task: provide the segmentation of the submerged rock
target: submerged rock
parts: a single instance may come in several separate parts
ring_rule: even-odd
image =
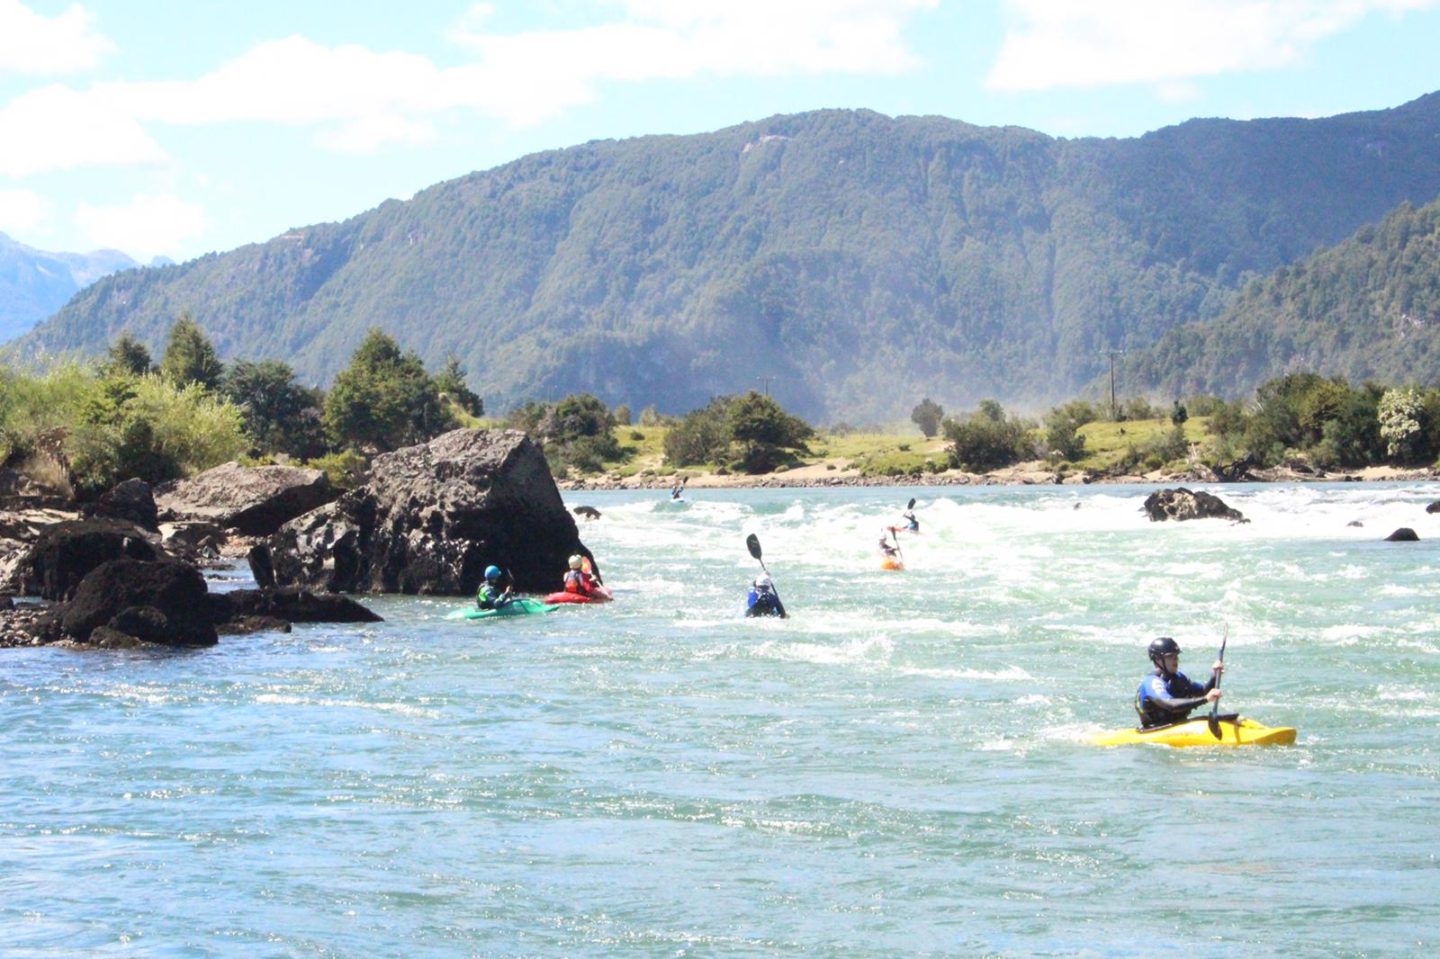
[[[558,588],[570,553],[589,554],[580,541],[574,519],[565,508],[540,447],[520,431],[460,429],[428,442],[375,458],[369,481],[336,501],[288,523],[249,557],[257,582],[299,586],[334,592],[396,592],[410,594],[474,595],[486,566],[492,564],[508,570],[518,591],[542,592]]]
[[[1415,542],[1420,540],[1413,528],[1403,527],[1397,529],[1384,539],[1387,542]]]

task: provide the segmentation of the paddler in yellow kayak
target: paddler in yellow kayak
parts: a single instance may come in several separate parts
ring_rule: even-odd
[[[1156,667],[1153,673],[1144,678],[1137,689],[1135,707],[1139,715],[1142,729],[1184,722],[1195,708],[1220,700],[1222,693],[1216,686],[1224,668],[1223,660],[1218,659],[1214,663],[1209,681],[1203,686],[1191,680],[1179,671],[1178,664],[1181,651],[1177,642],[1171,637],[1159,637],[1150,643],[1148,649],[1149,657]]]

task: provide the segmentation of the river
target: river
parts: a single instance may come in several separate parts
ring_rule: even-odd
[[[675,506],[660,491],[569,494],[604,514],[580,529],[617,601],[504,621],[446,621],[457,599],[383,597],[367,600],[387,621],[223,638],[219,647],[191,653],[86,653],[42,648],[0,651],[0,954],[8,957],[903,956],[1405,956],[1429,954],[1440,939],[1440,516],[1424,513],[1437,488],[1422,484],[1232,485],[1212,489],[1253,521],[1150,524],[1139,510],[1146,487],[696,490]],[[1148,640],[1165,633],[1180,641],[1183,668],[1202,679],[1226,634],[1225,708],[1300,731],[1295,746],[1242,749],[1094,748],[1095,732],[1130,725]],[[744,585],[759,569],[743,541],[755,532],[792,618],[757,622],[740,616]],[[923,532],[901,539],[908,570],[881,572],[875,541],[914,495]],[[1382,543],[1400,525],[1417,529],[1420,543]]]

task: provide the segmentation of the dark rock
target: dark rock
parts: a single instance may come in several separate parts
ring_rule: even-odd
[[[573,508],[573,512],[577,515],[591,520],[600,518],[601,514],[596,508],[590,506],[582,505]]]
[[[1347,523],[1347,527],[1363,528],[1363,522],[1356,520],[1354,520]]]
[[[570,553],[589,554],[579,539],[573,516],[565,509],[540,447],[519,431],[456,429],[425,444],[376,457],[369,482],[330,504],[290,522],[265,543],[277,583],[330,592],[398,592],[410,594],[473,595],[488,564],[510,570],[517,591],[542,592],[557,588]],[[252,557],[252,571],[261,567],[266,560]]]
[[[127,521],[147,531],[158,532],[158,511],[150,485],[137,478],[132,478],[119,484],[99,497],[94,503],[87,504],[82,509],[82,516],[98,518],[111,518]]]
[[[174,523],[168,523],[161,527],[162,543],[170,553],[196,561],[218,557],[228,538],[225,529],[215,523],[203,521],[183,521]]]
[[[289,622],[382,622],[383,618],[350,597],[334,594],[319,594],[294,586],[274,589],[240,590],[212,595],[211,600],[215,607],[217,621],[231,621],[245,617],[267,617]]]
[[[1431,514],[1440,512],[1440,501],[1435,501],[1426,506],[1426,510],[1427,514]]]
[[[184,563],[172,560],[149,562],[132,559],[118,559],[101,564],[84,578],[60,613],[60,628],[67,635],[85,643],[102,626],[121,632],[117,624],[124,623],[165,638],[153,640],[173,645],[203,646],[216,644],[217,637],[204,580],[199,571]],[[131,611],[131,607],[152,607],[165,621],[164,625],[148,611]]]
[[[1406,527],[1402,527],[1397,529],[1384,539],[1387,542],[1414,542],[1419,541],[1419,537],[1413,529]]]
[[[127,522],[111,519],[93,519],[62,522],[43,531],[17,569],[19,592],[54,601],[69,599],[85,576],[104,563],[121,558],[146,561],[158,560],[160,553],[147,539],[141,529]]]
[[[260,632],[274,632],[289,633],[293,631],[291,623],[285,620],[273,617],[259,616],[240,616],[233,619],[217,624],[217,631],[222,635],[242,635]]]
[[[1250,478],[1250,471],[1256,467],[1257,463],[1252,455],[1242,459],[1236,460],[1228,464],[1218,464],[1212,468],[1216,480],[1220,482],[1238,482]]]
[[[126,634],[142,641],[167,645],[178,645],[183,643],[180,631],[165,613],[155,607],[146,605],[125,607],[108,622],[107,627]]]
[[[247,535],[262,536],[273,534],[286,522],[334,500],[338,493],[321,470],[282,466],[243,467],[232,461],[187,479],[164,485],[157,492],[157,503],[164,518],[206,520]]]
[[[1240,512],[1230,507],[1217,497],[1205,491],[1194,491],[1181,487],[1156,491],[1145,500],[1143,508],[1152,521],[1174,520],[1179,521],[1204,518],[1218,518],[1241,522],[1248,522]]]
[[[266,544],[254,544],[247,553],[247,560],[258,587],[263,589],[272,588],[276,585],[275,573],[273,568],[271,554]]]

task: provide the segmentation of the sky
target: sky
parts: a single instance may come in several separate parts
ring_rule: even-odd
[[[1324,116],[1393,107],[1440,89],[1440,0],[487,0],[61,0],[0,0],[0,233],[52,253],[118,249],[144,262],[159,255],[179,261],[266,240],[295,227],[344,219],[432,185],[533,153],[601,139],[704,132],[770,116],[824,108],[864,108],[890,115],[939,115],[981,125],[1018,125],[1059,137],[1131,137],[1194,117]]]

